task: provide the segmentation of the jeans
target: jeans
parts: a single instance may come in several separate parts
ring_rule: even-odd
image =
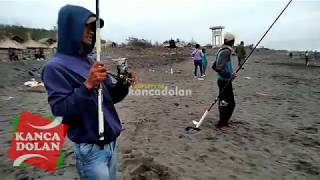
[[[201,60],[199,61],[195,60],[194,63],[195,68],[194,71],[194,76],[197,76],[197,71],[199,65],[200,70],[200,74],[202,77],[203,73],[202,67]]]
[[[101,150],[99,145],[95,144],[87,144],[85,143],[75,144],[74,150],[76,158],[76,167],[79,174],[81,180],[116,180],[117,162],[117,150],[116,143],[112,141],[112,143],[104,145],[104,149]]]

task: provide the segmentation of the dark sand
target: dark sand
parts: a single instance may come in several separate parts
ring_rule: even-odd
[[[213,52],[209,52],[209,65],[206,79],[202,81],[195,80],[192,73],[193,63],[188,56],[190,49],[179,50],[177,57],[170,56],[168,50],[152,49],[147,51],[131,49],[114,49],[109,51],[111,56],[116,57],[120,56],[129,58],[130,68],[138,73],[139,81],[143,83],[162,83],[169,87],[177,86],[181,89],[192,89],[192,96],[187,97],[169,96],[129,96],[122,102],[116,105],[123,124],[124,130],[118,140],[119,146],[119,179],[152,180],[168,180],[172,179],[191,180],[237,179],[254,180],[260,179],[311,180],[320,180],[320,62],[316,63],[311,59],[311,66],[305,68],[303,59],[297,56],[290,60],[285,51],[259,50],[254,54],[236,80],[234,86],[237,105],[232,119],[237,121],[238,128],[226,132],[218,131],[213,127],[218,119],[217,105],[212,109],[201,127],[202,131],[195,133],[185,133],[185,127],[192,125],[192,120],[198,120],[215,97],[218,91],[215,79],[215,74],[210,68]],[[8,159],[6,154],[12,137],[12,117],[24,111],[28,111],[45,116],[50,115],[46,92],[42,88],[34,89],[24,87],[22,83],[31,78],[39,79],[40,68],[44,62],[32,61],[22,62],[1,62],[0,71],[0,179],[73,179],[77,178],[72,142],[68,141],[63,145],[66,154],[64,167],[52,174],[33,168],[21,169],[12,167],[13,161]],[[170,61],[177,58],[174,65],[174,76],[169,73]]]

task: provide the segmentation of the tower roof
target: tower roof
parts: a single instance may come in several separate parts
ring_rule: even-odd
[[[211,26],[213,27],[208,28],[212,30],[225,29],[225,27],[223,26]]]

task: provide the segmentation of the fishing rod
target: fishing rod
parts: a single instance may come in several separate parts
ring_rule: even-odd
[[[102,141],[104,140],[104,116],[102,108],[103,98],[103,92],[102,94],[103,89],[103,85],[101,84],[100,83],[98,90],[98,126],[99,140]],[[99,0],[96,0],[96,19],[97,17],[96,24],[96,61],[99,62],[101,61],[100,54],[101,56],[101,43],[100,28],[100,24],[99,5]],[[103,148],[103,146],[100,147]]]
[[[207,115],[212,108],[219,100],[221,96],[225,90],[228,85],[234,80],[230,79],[229,79],[225,86],[224,86],[219,94],[215,99],[214,101],[210,106],[205,112],[202,116],[200,120],[198,121],[193,120],[193,125],[194,123],[195,127],[191,126],[186,127],[185,130],[187,131],[194,130],[198,131],[200,130],[199,126],[200,127],[204,120]],[[241,64],[235,72],[238,73],[242,68],[252,54],[261,42],[272,28],[274,25],[282,15],[291,3],[294,0],[290,0],[270,26],[260,39],[256,45],[254,47],[249,54]]]

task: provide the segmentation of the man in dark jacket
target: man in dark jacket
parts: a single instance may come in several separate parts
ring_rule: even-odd
[[[232,47],[234,44],[235,39],[234,35],[230,33],[226,33],[224,36],[224,44],[218,51],[216,61],[217,81],[219,89],[220,98],[219,99],[219,107],[220,119],[216,126],[218,128],[228,127],[228,123],[232,115],[233,111],[235,107],[235,103],[232,84],[231,80],[233,80],[237,75],[233,72],[231,59],[232,51]]]
[[[237,46],[235,51],[238,58],[238,66],[240,66],[244,61],[246,57],[246,53],[244,45],[244,43],[245,42],[241,41],[239,46]]]
[[[107,180],[112,179],[116,179],[116,140],[122,130],[121,123],[115,108],[114,104],[123,100],[128,93],[129,83],[125,84],[121,82],[113,84],[111,80],[107,75],[105,63],[96,62],[86,56],[93,50],[95,42],[96,15],[88,10],[78,6],[66,5],[60,9],[58,17],[58,46],[57,51],[54,55],[43,68],[42,76],[48,95],[48,99],[53,115],[63,117],[63,122],[69,125],[68,136],[75,144],[76,166],[81,179]],[[103,96],[104,128],[105,132],[103,141],[99,141],[98,124],[98,98],[97,87],[101,82],[103,85]],[[102,19],[100,23],[102,27],[104,23]]]

